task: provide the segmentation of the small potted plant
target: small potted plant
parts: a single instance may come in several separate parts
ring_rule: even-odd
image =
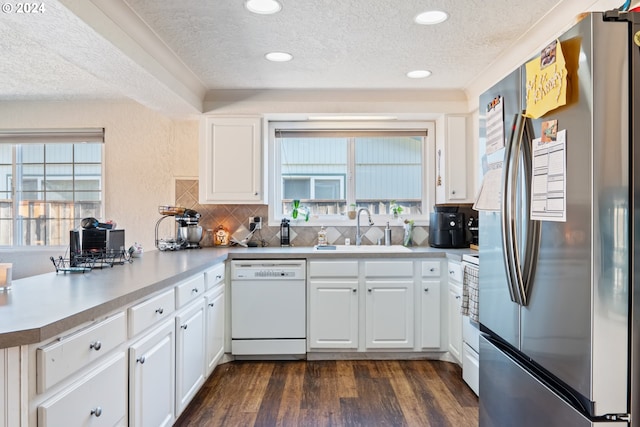
[[[401,214],[402,214],[403,210],[402,206],[398,204],[394,199],[390,203],[390,207],[391,215],[392,213],[394,219],[398,219]]]
[[[355,219],[356,217],[356,205],[357,204],[353,203],[349,205],[349,209],[347,213],[349,219]]]

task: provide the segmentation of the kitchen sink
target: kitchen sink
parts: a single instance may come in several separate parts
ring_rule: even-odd
[[[325,246],[314,246],[314,251],[323,252],[323,251],[330,252],[345,252],[356,253],[360,252],[367,253],[388,253],[409,252],[412,250],[402,245],[393,245],[389,246],[377,245],[327,245]]]

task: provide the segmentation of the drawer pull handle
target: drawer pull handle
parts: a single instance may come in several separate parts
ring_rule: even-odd
[[[372,288],[368,288],[368,292],[371,293],[372,292]]]
[[[430,270],[431,272],[435,272],[436,269],[432,267]]]
[[[450,274],[452,275],[456,272],[454,270],[450,270],[449,273]]]
[[[162,315],[164,311],[162,307],[159,308],[154,311],[158,314]]]
[[[209,307],[214,307],[215,303],[209,303]]]
[[[96,417],[100,417],[102,414],[102,408],[98,406],[94,409],[91,410],[91,415],[95,415]]]
[[[460,295],[456,295],[455,298],[455,299],[459,299],[462,297]]]
[[[137,362],[141,364],[144,364],[146,359],[145,356],[142,356],[138,358],[137,357],[136,362]]]
[[[186,330],[188,326],[188,324],[183,324],[185,325],[181,325],[181,328],[184,330]]]
[[[216,275],[216,279],[221,279],[222,277],[222,275]]]
[[[356,293],[357,291],[356,287],[355,289],[354,287],[352,290],[353,293]]]
[[[427,292],[429,291],[429,288],[425,288],[424,291]]]
[[[198,293],[198,289],[197,288],[193,288],[192,291],[192,293]]]
[[[94,350],[97,351],[98,351],[102,348],[100,347],[102,346],[101,341],[94,341],[96,342],[92,342],[89,347]]]

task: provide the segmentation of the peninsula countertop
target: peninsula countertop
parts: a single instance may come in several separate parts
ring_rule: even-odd
[[[147,252],[140,258],[134,258],[132,263],[97,269],[84,273],[47,273],[14,281],[12,289],[0,293],[0,348],[4,348],[37,343],[56,336],[80,325],[115,311],[156,292],[174,285],[178,282],[228,259],[285,259],[290,258],[307,259],[364,258],[444,258],[459,260],[463,254],[473,252],[469,249],[438,249],[427,247],[414,247],[404,252],[348,251],[319,251],[311,247],[292,247],[234,248],[209,248],[167,252],[153,251]]]

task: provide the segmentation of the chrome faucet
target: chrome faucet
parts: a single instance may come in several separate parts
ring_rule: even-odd
[[[356,246],[360,246],[361,245],[362,237],[360,231],[360,215],[363,210],[367,213],[369,222],[369,226],[373,226],[374,224],[372,220],[370,211],[366,208],[359,208],[356,215],[356,234],[355,238],[356,242],[355,241]]]

